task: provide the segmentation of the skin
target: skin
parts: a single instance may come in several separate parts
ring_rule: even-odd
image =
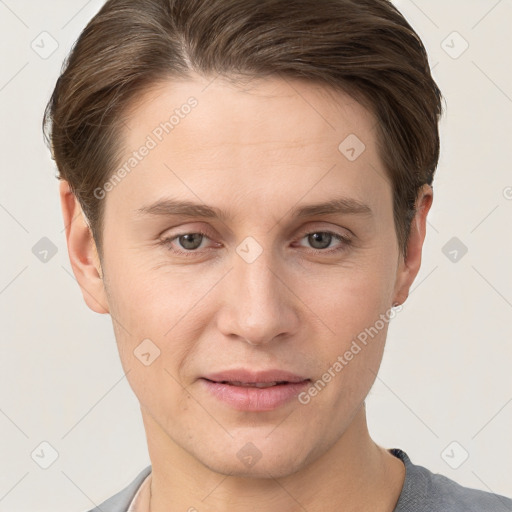
[[[377,151],[374,116],[349,96],[306,81],[267,78],[240,89],[219,78],[211,83],[197,77],[187,82],[166,82],[147,92],[128,113],[123,139],[126,159],[171,112],[193,95],[199,103],[105,198],[104,246],[101,261],[79,205],[63,180],[60,191],[70,261],[88,307],[99,314],[111,314],[122,366],[140,404],[153,470],[151,480],[151,512],[172,510],[225,511],[368,510],[392,512],[404,483],[404,464],[372,440],[367,429],[365,400],[375,380],[384,350],[388,324],[305,406],[295,399],[269,412],[238,412],[205,391],[199,378],[207,373],[232,368],[285,369],[317,381],[348,348],[357,335],[371,326],[396,303],[403,304],[419,268],[433,189],[426,185],[420,190],[405,259],[398,248],[392,210],[392,189]],[[227,214],[224,219],[136,214],[136,210],[156,200],[171,196],[221,208]],[[342,196],[368,204],[373,214],[335,214],[292,217],[292,208]],[[177,237],[168,246],[159,243],[160,239],[206,230],[209,236],[197,241],[195,253],[187,257],[173,253],[171,249],[186,251],[191,244]],[[349,134],[355,134],[367,147],[355,161],[349,161],[337,148]],[[147,337],[160,349],[160,356],[146,367],[133,352]],[[249,264],[235,250],[250,235],[263,249],[258,258]],[[236,453],[250,441],[262,455],[252,467],[242,464]],[[323,246],[307,235],[327,231],[350,237],[351,244],[328,238]]]

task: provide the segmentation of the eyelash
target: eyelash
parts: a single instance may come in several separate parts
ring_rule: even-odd
[[[337,253],[346,250],[351,245],[352,241],[350,238],[335,232],[327,230],[314,230],[316,231],[307,232],[298,239],[300,240],[312,234],[318,234],[318,233],[331,235],[336,239],[343,243],[341,247],[326,249],[318,249],[310,248],[310,252],[317,254],[328,254]],[[196,234],[209,238],[208,234],[203,231],[199,230],[197,231],[180,233],[161,240],[158,244],[168,248],[177,255],[188,257],[195,256],[199,253],[198,249],[185,251],[186,250],[178,250],[172,247],[172,242],[178,238],[185,235]]]

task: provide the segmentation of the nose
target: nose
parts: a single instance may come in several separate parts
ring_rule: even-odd
[[[301,302],[294,294],[290,286],[286,281],[291,278],[284,273],[269,251],[264,250],[254,261],[248,262],[237,254],[233,255],[233,268],[224,281],[222,289],[223,298],[221,309],[217,312],[218,328],[226,337],[237,338],[253,345],[265,345],[278,338],[282,339],[297,332],[299,323],[299,315],[298,306]]]

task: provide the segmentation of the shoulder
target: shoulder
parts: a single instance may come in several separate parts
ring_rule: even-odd
[[[139,488],[144,480],[151,472],[151,465],[143,469],[129,485],[94,508],[87,512],[127,512],[128,508]]]
[[[389,451],[404,462],[406,470],[404,485],[394,512],[512,512],[512,499],[493,493],[463,486],[441,474],[434,473],[422,466],[414,464],[403,450],[395,448]]]

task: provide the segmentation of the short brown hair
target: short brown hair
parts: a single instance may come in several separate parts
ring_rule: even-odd
[[[431,75],[426,51],[419,37],[395,7],[387,0],[108,0],[83,30],[68,57],[44,114],[43,128],[59,171],[59,178],[68,181],[89,222],[100,256],[102,252],[102,230],[104,206],[94,193],[115,171],[120,154],[119,126],[130,103],[150,87],[164,80],[191,77],[192,72],[206,77],[221,75],[233,81],[276,76],[307,79],[348,93],[376,116],[379,153],[393,188],[394,221],[399,247],[404,255],[418,191],[424,183],[431,185],[439,157],[438,122],[442,113],[441,93]]]

